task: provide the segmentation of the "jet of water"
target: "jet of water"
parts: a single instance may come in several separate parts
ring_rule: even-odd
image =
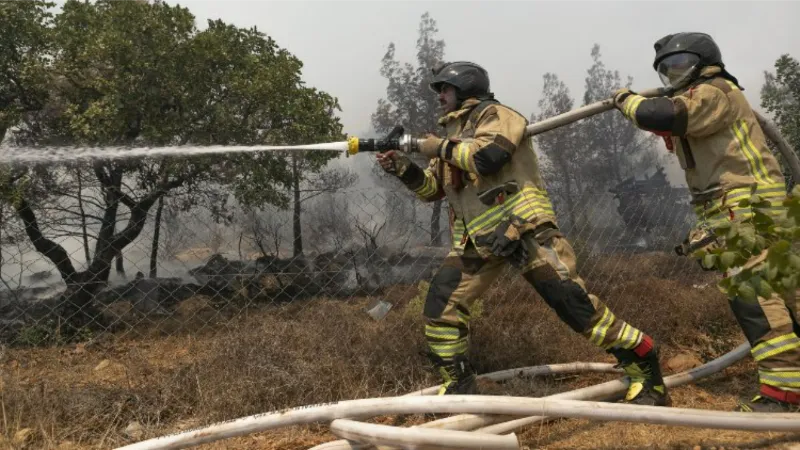
[[[347,142],[340,142],[287,146],[177,146],[155,147],[22,147],[0,146],[0,163],[12,164],[19,163],[54,163],[84,160],[142,158],[160,156],[182,157],[214,154],[243,153],[270,151],[327,151],[346,152],[348,147]]]

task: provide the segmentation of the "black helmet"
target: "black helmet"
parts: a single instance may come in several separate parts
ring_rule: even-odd
[[[685,65],[693,64],[694,68],[691,78],[696,78],[704,67],[711,66],[719,66],[722,70],[722,76],[729,79],[738,85],[738,81],[725,70],[725,66],[722,60],[721,52],[718,46],[710,35],[697,32],[683,32],[665,36],[655,42],[654,47],[656,53],[653,65],[654,69],[665,79],[665,69],[670,66],[672,61]],[[673,57],[673,55],[683,55],[684,61],[680,61],[681,57]]]
[[[455,87],[459,100],[463,100],[471,97],[484,97],[490,95],[489,88],[489,79],[487,71],[480,66],[474,63],[462,61],[441,64],[432,69],[433,77],[429,85],[432,90],[439,92],[443,84],[449,84]]]
[[[704,67],[712,65],[717,65],[724,68],[722,61],[721,53],[719,48],[709,34],[701,33],[688,32],[668,35],[658,40],[654,45],[656,54],[653,66],[656,70],[659,62],[668,56],[678,53],[691,53],[697,55],[700,59],[700,65]]]

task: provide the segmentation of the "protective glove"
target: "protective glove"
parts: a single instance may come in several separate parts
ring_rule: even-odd
[[[376,158],[378,163],[384,171],[398,177],[402,176],[405,171],[411,162],[406,156],[401,154],[394,150],[391,150],[384,153],[377,153]]]
[[[441,152],[445,146],[446,140],[434,136],[430,136],[420,141],[419,148],[420,153],[426,156],[431,159],[439,157],[442,157]]]
[[[492,233],[478,238],[477,243],[483,246],[490,246],[492,254],[507,259],[515,268],[521,268],[527,263],[528,257],[528,252],[522,240],[518,228],[508,219],[501,222]]]
[[[615,108],[624,113],[626,107],[625,102],[631,95],[636,95],[636,93],[627,88],[622,88],[615,91],[613,95],[613,100]]]
[[[690,231],[682,243],[674,248],[675,252],[681,256],[691,256],[696,251],[702,249],[711,252],[721,247],[721,243],[712,231],[704,228],[697,228]],[[716,270],[713,266],[709,267],[704,264],[703,257],[696,260],[703,270],[708,271]]]

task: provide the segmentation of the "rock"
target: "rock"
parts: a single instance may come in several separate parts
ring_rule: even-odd
[[[6,289],[0,291],[0,342],[12,342],[19,338],[19,334],[25,330],[40,327],[48,321],[55,318],[57,312],[61,310],[64,303],[63,294],[64,286],[49,286],[47,287],[35,287],[10,290]]]
[[[133,439],[137,439],[137,440],[142,438],[144,434],[144,429],[140,423],[135,421],[129,423],[123,431],[125,435]]]
[[[12,441],[15,445],[22,446],[32,439],[33,435],[33,430],[29,428],[24,428],[17,431],[13,437]]]
[[[127,378],[127,370],[125,366],[119,363],[106,359],[98,364],[93,370],[97,377],[102,380],[111,382],[115,382],[123,380]]]
[[[690,353],[681,353],[669,359],[666,364],[666,367],[673,372],[681,372],[695,368],[703,364],[698,357]]]
[[[203,295],[198,295],[182,301],[178,305],[175,310],[178,315],[186,317],[191,317],[196,315],[201,312],[206,311],[213,310],[211,303],[211,298]]]
[[[698,445],[697,445],[693,447],[693,450],[702,450],[702,447]]]
[[[281,285],[277,275],[271,274],[264,274],[259,279],[259,285],[263,291],[270,292],[274,291],[278,291],[281,289]]]
[[[179,278],[174,277],[164,278],[147,278],[137,277],[136,279],[124,285],[102,290],[95,298],[96,303],[109,305],[118,302],[126,302],[131,305],[135,313],[145,315],[168,315],[166,307],[171,307],[183,300],[194,296],[201,287],[195,284],[186,282]]]

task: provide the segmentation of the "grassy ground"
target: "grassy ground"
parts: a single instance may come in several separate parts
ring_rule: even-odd
[[[370,298],[354,298],[347,302],[323,299],[255,310],[211,326],[206,313],[182,320],[179,332],[170,321],[141,330],[138,337],[112,337],[94,344],[32,349],[5,349],[0,356],[0,448],[88,449],[113,447],[199,425],[286,407],[346,399],[396,395],[437,383],[420,351],[423,347],[422,324],[415,286],[395,286],[379,296],[395,306],[385,319],[376,323],[362,311]],[[586,262],[583,272],[590,289],[608,303],[617,314],[653,335],[663,345],[662,360],[668,374],[677,354],[707,361],[731,349],[743,339],[724,298],[714,287],[714,278],[669,255],[655,254],[602,259]],[[613,362],[609,357],[569,330],[518,276],[498,283],[484,296],[479,316],[474,322],[472,348],[475,364],[480,373],[514,367],[581,360]],[[800,436],[567,420],[517,431],[524,445],[534,448],[578,449],[635,448],[789,448]],[[679,388],[672,393],[675,406],[730,410],[738,397],[751,395],[755,385],[755,365],[748,360],[696,385]],[[208,449],[302,449],[336,438],[322,425],[281,430],[207,445]],[[613,379],[608,374],[518,381],[490,389],[500,394],[539,396]],[[382,418],[379,422],[393,424],[397,418]],[[404,425],[421,421],[413,418]]]

